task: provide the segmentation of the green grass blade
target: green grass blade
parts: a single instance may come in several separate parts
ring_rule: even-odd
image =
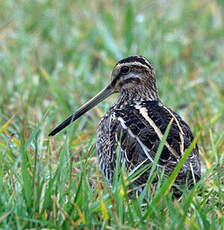
[[[152,211],[152,207],[155,207],[157,203],[161,200],[162,196],[166,195],[170,189],[176,178],[184,163],[187,159],[197,142],[200,135],[200,133],[198,133],[187,150],[186,151],[184,155],[180,160],[178,164],[175,168],[174,170],[169,177],[164,183],[158,195],[153,199],[152,203],[144,215],[143,218],[144,220]]]
[[[172,118],[169,123],[166,129],[162,139],[159,145],[155,158],[153,162],[152,167],[150,170],[150,172],[147,183],[142,193],[139,198],[139,199],[141,202],[144,198],[146,194],[149,189],[149,187],[152,181],[154,172],[155,172],[156,167],[160,158],[160,156],[162,152],[164,146],[169,133],[171,127],[173,122],[173,118]]]

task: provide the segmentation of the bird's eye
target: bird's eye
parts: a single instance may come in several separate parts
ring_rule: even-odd
[[[122,66],[121,69],[121,73],[124,74],[128,73],[129,71],[129,67],[127,66]]]

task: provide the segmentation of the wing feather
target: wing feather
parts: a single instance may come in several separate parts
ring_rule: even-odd
[[[116,149],[120,147],[121,153],[121,160],[125,160],[127,168],[131,168],[136,167],[144,162],[147,164],[154,161],[160,142],[171,119],[174,118],[173,122],[157,166],[161,167],[165,165],[165,174],[172,172],[180,159],[193,140],[193,136],[188,126],[181,118],[181,117],[157,101],[144,101],[131,105],[127,105],[119,109],[114,109],[111,111],[104,117],[99,126],[98,133],[97,150],[100,161],[104,164],[101,168],[104,173],[109,180],[111,179],[115,167],[116,157]],[[184,171],[180,173],[182,178],[186,178],[186,172],[190,170],[190,164],[191,164],[196,175],[200,178],[200,164],[198,156],[198,149],[197,145],[186,162]],[[140,180],[147,181],[147,172]]]

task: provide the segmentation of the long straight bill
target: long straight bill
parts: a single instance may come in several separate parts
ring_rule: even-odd
[[[64,121],[51,131],[48,136],[53,136],[59,132],[70,124],[95,106],[113,93],[113,89],[110,85],[105,88],[89,101],[87,103],[80,107],[78,111],[70,116]]]

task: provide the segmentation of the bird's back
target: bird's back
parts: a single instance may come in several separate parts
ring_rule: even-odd
[[[105,176],[108,180],[112,180],[114,170],[116,166],[116,150],[120,151],[122,161],[125,160],[126,168],[129,169],[133,169],[143,162],[146,164],[151,163],[154,161],[157,150],[167,127],[173,117],[173,122],[167,138],[157,166],[165,169],[165,175],[170,175],[170,174],[176,166],[188,147],[189,147],[194,138],[189,127],[181,118],[181,117],[170,109],[162,105],[160,101],[139,101],[129,105],[125,105],[119,108],[113,107],[108,112],[101,121],[98,128],[97,151],[99,159],[99,165]],[[187,183],[190,187],[193,183],[193,178],[199,179],[201,175],[199,158],[198,153],[198,147],[195,146],[176,179],[176,184],[184,184]],[[139,183],[146,183],[150,169],[145,173],[139,178]]]

